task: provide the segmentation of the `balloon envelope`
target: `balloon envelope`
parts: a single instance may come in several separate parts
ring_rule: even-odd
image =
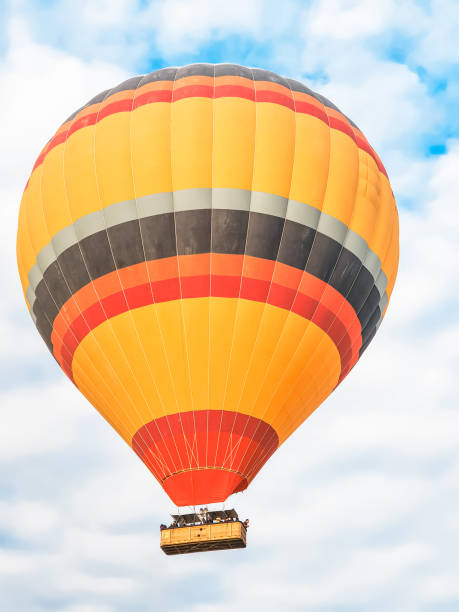
[[[99,95],[65,121],[44,148],[33,169],[21,202],[17,246],[18,265],[28,306],[40,334],[65,373],[142,459],[177,506],[223,501],[232,493],[245,489],[269,457],[346,376],[374,336],[384,314],[394,284],[398,260],[398,220],[396,207],[385,169],[361,131],[329,101],[298,82],[265,71],[233,65],[200,64],[163,70],[131,79]]]

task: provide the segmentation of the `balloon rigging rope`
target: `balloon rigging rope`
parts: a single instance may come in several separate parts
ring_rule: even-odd
[[[228,362],[228,366],[222,403],[222,409],[220,419],[219,434],[218,432],[214,462],[216,465],[216,461],[220,440],[220,435],[222,424],[224,408],[225,408],[229,379],[233,357],[234,344],[238,326],[239,319],[240,301],[243,280],[244,276],[245,262],[247,243],[251,219],[252,196],[253,191],[256,151],[256,140],[257,122],[258,116],[256,100],[256,90],[254,74],[252,69],[248,68],[252,76],[252,84],[254,96],[255,125],[253,134],[254,140],[252,164],[252,172],[250,196],[244,251],[242,259],[241,274],[240,273],[238,296],[236,302],[232,336]],[[233,422],[231,430],[227,439],[231,440],[237,415],[237,412],[234,412]]]
[[[293,128],[293,151],[291,165],[289,187],[287,193],[287,201],[285,209],[281,234],[278,245],[276,259],[273,263],[273,269],[266,297],[258,327],[256,336],[252,346],[252,350],[247,368],[243,385],[239,397],[238,412],[246,386],[251,366],[252,365],[266,313],[266,308],[277,266],[277,259],[282,243],[285,230],[287,209],[290,197],[293,179],[293,175],[296,147],[296,129],[297,123],[296,108],[296,104],[294,96],[290,86],[286,80],[287,87],[290,91],[290,95],[293,102],[294,123]],[[264,378],[255,399],[252,403],[251,410],[244,426],[243,430],[229,456],[231,469],[233,467],[233,463],[249,422],[249,418],[253,416],[255,405],[261,391]],[[243,461],[250,446],[250,443],[246,448],[235,470],[239,472]],[[253,445],[252,453],[247,460],[249,464],[258,450],[258,446]],[[251,440],[253,440],[261,424],[261,419],[259,419],[256,424],[254,433]],[[225,462],[228,456],[228,446],[227,448]]]
[[[162,351],[169,375],[176,405],[178,410],[178,405],[175,387],[173,383],[173,377],[165,345],[163,332],[161,325],[160,318],[157,311],[156,304],[149,267],[147,262],[146,251],[138,202],[134,170],[134,149],[133,145],[134,125],[134,110],[135,101],[138,91],[143,84],[148,75],[144,75],[139,81],[132,97],[129,124],[129,139],[131,174],[135,205],[139,227],[139,233],[145,264],[145,268],[151,295],[153,308],[149,309],[153,312],[158,327]],[[150,361],[146,353],[142,342],[143,351],[148,370],[156,391],[160,400],[160,404],[176,450],[178,459],[181,460],[176,440],[173,434],[165,404],[160,395],[156,381],[152,370]],[[176,464],[170,452],[169,445],[165,444],[166,449],[171,461],[174,471],[177,472],[183,468],[183,464],[180,469]],[[152,421],[155,425],[160,439],[162,439],[162,435],[156,418],[152,418]],[[153,412],[152,417],[157,417]]]
[[[207,375],[208,389],[207,400],[206,423],[206,442],[205,465],[207,469],[209,467],[208,458],[209,426],[209,415],[212,408],[211,404],[210,381],[211,348],[212,324],[212,312],[213,302],[212,298],[213,246],[213,214],[214,174],[214,161],[215,139],[215,88],[216,84],[215,69],[215,63],[213,66],[213,85],[212,108],[212,139],[211,162],[211,199],[210,222],[209,269],[209,320],[208,334]]]
[[[312,320],[316,313],[322,298],[326,290],[326,286],[320,296],[313,314],[308,322],[302,337],[298,343],[295,350],[291,356],[289,361],[270,399],[266,404],[264,415],[278,390],[288,368],[299,349],[303,340],[310,331]],[[329,154],[328,173],[323,196],[319,219],[313,241],[304,269],[306,271],[309,260],[313,251],[322,216],[330,176],[331,162],[331,132],[330,123],[328,120],[329,134]],[[301,379],[301,375],[307,368],[318,348],[324,340],[324,336],[322,336],[319,342],[315,344],[300,374],[296,379],[296,383],[291,387],[294,388]],[[285,330],[285,323],[283,328],[271,357],[270,363],[271,363],[278,345],[279,345]],[[297,297],[301,283],[301,279],[299,280],[294,298],[291,303],[289,311],[290,312]],[[338,261],[343,248],[341,244],[341,248],[329,277],[330,279]],[[286,403],[285,399],[283,403],[279,408],[278,414],[282,414],[282,408]],[[316,383],[316,391],[317,389],[317,381],[318,377],[316,372],[314,379]],[[328,119],[328,114],[325,105],[322,105],[325,112]],[[266,431],[261,440],[267,436]],[[359,185],[357,180],[356,188]]]
[[[180,311],[183,334],[183,340],[185,348],[188,381],[190,390],[190,394],[192,405],[192,410],[194,429],[193,447],[190,446],[184,430],[180,406],[179,409],[179,416],[185,448],[187,453],[190,472],[192,468],[192,458],[198,464],[194,451],[196,443],[196,426],[194,410],[194,402],[188,348],[185,319],[183,307],[183,299],[181,279],[180,260],[178,249],[177,233],[176,212],[174,201],[174,158],[173,125],[174,103],[174,94],[178,69],[177,69],[174,75],[172,87],[170,109],[170,158],[173,211],[175,238],[178,278],[179,282],[180,300]],[[191,484],[194,497],[194,486],[192,476],[190,476]]]

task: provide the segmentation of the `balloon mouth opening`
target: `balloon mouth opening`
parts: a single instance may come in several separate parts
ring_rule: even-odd
[[[231,494],[245,490],[249,484],[244,476],[237,472],[221,468],[204,468],[202,469],[194,469],[182,471],[171,475],[162,482],[162,486],[174,504],[179,507],[224,502]]]

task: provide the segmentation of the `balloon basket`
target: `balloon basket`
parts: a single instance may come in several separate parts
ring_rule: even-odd
[[[238,520],[237,513],[233,510],[207,512],[204,521],[198,514],[172,515],[174,521],[170,527],[161,529],[160,547],[166,555],[188,554],[187,553],[246,548],[247,529],[242,522]]]

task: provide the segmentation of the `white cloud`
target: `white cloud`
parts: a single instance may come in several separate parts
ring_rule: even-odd
[[[433,159],[424,165],[424,173],[421,178],[423,194],[419,193],[418,208],[403,212],[401,218],[402,250],[399,287],[395,299],[401,320],[405,324],[411,321],[419,323],[441,325],[443,318],[449,326],[451,315],[456,312],[458,303],[457,288],[459,281],[459,248],[457,238],[459,234],[459,218],[457,212],[457,194],[459,187],[459,179],[457,171],[459,163],[459,141],[450,141],[448,154]],[[409,176],[412,169],[407,165],[405,172]],[[440,315],[434,315],[436,310],[440,311]],[[417,168],[414,175],[418,175]],[[453,334],[451,328],[448,333]]]
[[[412,53],[412,59],[424,65],[435,72],[443,72],[445,68],[457,66],[459,59],[459,52],[457,42],[457,25],[459,22],[459,4],[454,0],[433,0],[430,4],[430,10],[424,18],[423,23],[424,26],[422,34],[418,39]]]
[[[56,509],[51,506],[35,502],[24,502],[10,503],[0,502],[0,521],[2,528],[19,539],[28,541],[32,538],[44,538],[49,536],[50,531],[56,527],[58,515]]]
[[[2,394],[3,405],[7,407],[2,416],[2,426],[0,430],[0,463],[18,459],[24,457],[50,452],[56,449],[64,450],[76,433],[78,419],[81,415],[81,397],[65,378],[59,375],[62,381],[58,384],[27,386],[11,389]],[[50,355],[44,354],[39,357],[49,359]]]
[[[392,12],[391,2],[373,4],[339,0],[327,0],[329,1],[313,2],[307,17],[308,29],[313,35],[326,39],[353,40],[357,37],[364,38],[380,33],[387,24]]]
[[[226,35],[236,32],[240,35],[252,36],[256,38],[261,34],[260,30],[263,7],[263,3],[258,0],[247,2],[243,0],[236,0],[230,3],[223,0],[217,0],[211,3],[205,0],[196,0],[189,2],[182,0],[170,0],[160,4],[157,15],[158,21],[156,28],[157,36],[157,42],[159,49],[165,57],[170,57],[177,53],[192,51],[205,41],[211,38],[221,39]]]

